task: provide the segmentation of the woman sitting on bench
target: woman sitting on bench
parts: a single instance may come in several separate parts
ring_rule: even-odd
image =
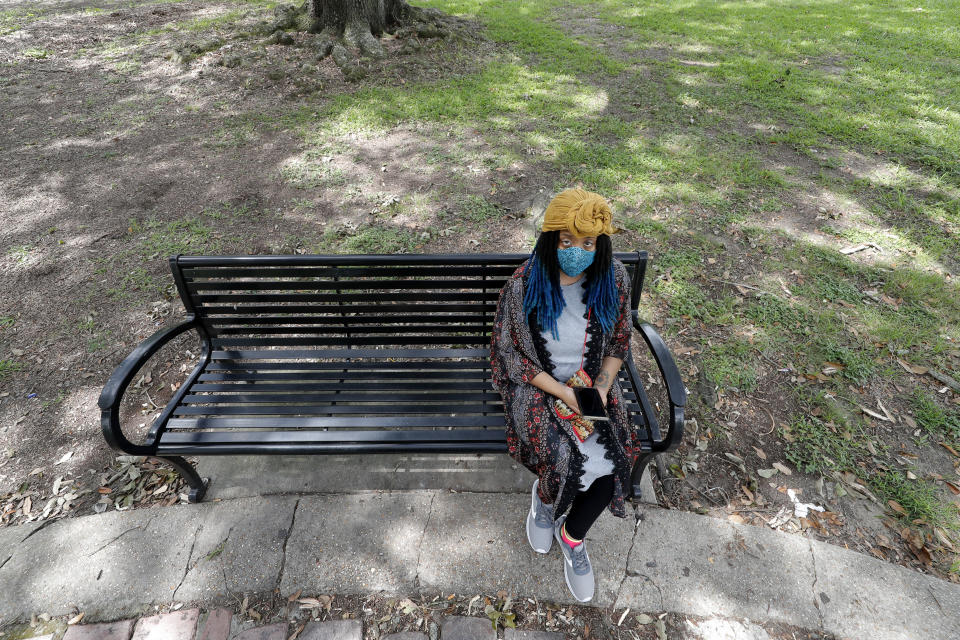
[[[493,383],[505,402],[508,454],[536,474],[526,526],[527,539],[537,553],[548,553],[555,537],[561,549],[567,586],[578,601],[590,601],[595,593],[594,576],[583,538],[605,508],[618,517],[625,518],[624,499],[629,491],[631,470],[641,444],[629,423],[617,375],[630,350],[631,324],[629,280],[624,265],[613,258],[610,236],[614,232],[610,207],[602,196],[579,189],[567,189],[555,197],[546,209],[542,230],[530,259],[521,266],[500,292],[491,347]],[[610,420],[589,420],[582,416],[573,387],[597,388]]]

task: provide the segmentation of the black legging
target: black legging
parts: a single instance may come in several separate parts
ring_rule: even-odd
[[[579,491],[575,497],[565,523],[566,532],[571,537],[578,539],[583,539],[589,529],[612,500],[614,487],[614,476],[610,474],[596,478],[586,491]]]

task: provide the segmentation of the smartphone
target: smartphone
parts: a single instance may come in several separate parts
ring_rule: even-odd
[[[609,420],[599,392],[597,389],[590,387],[574,387],[574,392],[582,415],[586,418],[593,420]]]

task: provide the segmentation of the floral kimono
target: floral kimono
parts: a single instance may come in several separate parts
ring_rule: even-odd
[[[558,417],[553,408],[553,397],[529,383],[541,370],[553,375],[553,367],[535,313],[525,316],[523,309],[527,262],[514,273],[501,291],[491,340],[492,383],[505,402],[506,434],[509,455],[539,476],[539,496],[545,504],[552,504],[556,517],[566,511],[580,487],[584,458],[576,444],[578,440],[569,422]],[[631,470],[640,450],[640,440],[629,422],[619,382],[614,380],[608,399],[607,410],[610,420],[595,422],[599,442],[614,466],[614,496],[608,508],[617,517],[625,518],[624,500],[629,490]],[[619,296],[620,315],[612,331],[605,334],[595,314],[589,319],[586,340],[587,350],[583,368],[594,381],[599,374],[604,356],[611,356],[627,362],[630,357],[631,321],[629,278],[625,266],[614,259],[615,279]]]

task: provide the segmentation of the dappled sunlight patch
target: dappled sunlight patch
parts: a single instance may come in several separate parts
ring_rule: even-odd
[[[494,63],[479,74],[461,78],[453,83],[429,84],[399,88],[369,88],[352,95],[336,97],[320,116],[320,131],[335,135],[353,132],[382,131],[403,122],[485,122],[500,128],[516,127],[520,119],[557,116],[570,120],[600,113],[607,107],[608,101],[604,90],[576,82],[571,76],[534,70],[521,65],[509,63]]]
[[[856,255],[856,260],[877,264],[888,264],[894,268],[902,266],[931,270],[939,274],[949,273],[949,269],[921,246],[899,231],[888,227],[884,228],[875,221],[859,220],[862,225],[850,224],[837,229],[829,225],[821,227],[821,231],[834,237],[841,242],[833,244],[835,248]]]

